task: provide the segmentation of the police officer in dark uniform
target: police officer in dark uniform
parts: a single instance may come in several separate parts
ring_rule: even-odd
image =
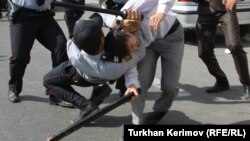
[[[7,8],[7,0],[0,0],[0,19],[2,19],[2,10]]]
[[[227,48],[231,51],[239,78],[244,88],[245,92],[249,93],[250,80],[246,52],[244,51],[240,41],[240,33],[238,21],[235,9],[237,8],[235,4],[231,10],[225,7],[225,0],[191,0],[198,3],[198,17],[196,26],[198,42],[198,50],[199,56],[203,61],[207,67],[210,73],[216,78],[216,82],[214,86],[206,90],[208,93],[212,93],[230,89],[229,88],[229,83],[225,74],[220,67],[214,53],[216,29],[218,24],[221,24],[224,34]]]
[[[51,52],[52,66],[55,67],[68,59],[66,51],[66,38],[62,30],[54,18],[54,13],[50,9],[50,5],[52,0],[10,0],[11,9],[10,13],[11,18],[10,23],[10,32],[11,48],[12,54],[10,58],[10,69],[9,92],[9,100],[14,103],[20,101],[19,93],[21,93],[23,84],[23,78],[27,64],[29,64],[30,60],[30,53],[35,40],[36,39],[46,48]],[[50,99],[57,104],[62,102],[55,99]]]
[[[73,34],[73,31],[75,24],[76,21],[79,20],[84,13],[84,11],[83,10],[79,10],[72,8],[65,8],[64,20],[65,20],[68,30],[69,36],[69,38],[72,38]],[[62,0],[62,2],[70,3],[74,4],[78,4],[83,5],[85,4],[85,0]]]

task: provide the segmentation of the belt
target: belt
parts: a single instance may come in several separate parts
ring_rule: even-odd
[[[175,31],[177,31],[175,30],[179,27],[180,23],[177,18],[174,23],[168,32],[164,37],[165,38],[166,37]]]
[[[42,13],[47,13],[51,11],[49,9],[39,10],[30,9],[22,7],[21,9],[20,7],[20,11],[29,13],[33,13],[37,14]]]

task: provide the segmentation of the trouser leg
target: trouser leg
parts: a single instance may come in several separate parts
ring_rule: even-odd
[[[93,84],[88,82],[81,78],[75,69],[70,63],[69,61],[66,61],[55,68],[45,75],[44,80],[43,82],[46,89],[46,94],[54,96],[64,100],[73,104],[79,108],[86,106],[89,102],[86,98],[74,90],[72,86],[70,85],[75,85],[85,87],[95,85]]]
[[[233,55],[234,62],[236,67],[237,72],[239,75],[240,82],[245,86],[250,86],[250,82],[249,71],[247,57],[245,52],[241,52],[243,53],[238,53],[237,55]]]
[[[58,24],[52,16],[50,17],[45,18],[42,20],[46,21],[45,24],[42,25],[42,29],[44,30],[40,30],[37,35],[37,40],[46,48],[51,51],[52,65],[52,67],[55,67],[61,63],[67,60],[68,60],[68,58],[66,50],[66,45],[67,41],[65,36],[62,30]]]
[[[18,23],[14,23],[10,20],[10,30],[11,50],[12,54],[10,58],[9,69],[10,72],[9,89],[10,90],[17,94],[18,94],[22,91],[23,79],[23,78],[27,64],[29,64],[30,60],[30,52],[32,48],[35,39],[35,35],[37,31],[37,25],[33,25],[32,21],[27,20],[25,21],[19,21]],[[28,33],[30,34],[25,34]]]
[[[175,98],[179,91],[179,80],[181,71],[181,67],[184,49],[184,33],[182,27],[180,26],[175,32],[169,35],[164,39],[155,41],[155,47],[154,49],[160,54],[161,58],[161,67],[162,71],[161,82],[161,89],[162,93],[161,95],[156,101],[154,105],[153,110],[156,112],[164,112],[168,111],[172,104]]]
[[[199,17],[197,23],[196,28],[198,43],[198,52],[199,56],[205,64],[207,66],[208,70],[212,76],[213,75],[216,79],[218,81],[222,81],[227,80],[225,73],[221,69],[217,60],[214,53],[215,42],[215,38],[216,32],[217,22],[215,21],[199,22]]]
[[[141,93],[137,100],[132,102],[131,101],[132,107],[132,123],[138,125],[136,124],[141,124],[143,120],[143,112],[145,105],[145,100],[147,93],[148,89],[151,85],[154,79],[156,69],[157,61],[159,57],[159,53],[158,55],[157,52],[154,51],[154,46],[152,45],[146,48],[146,55],[144,59],[140,62],[138,63],[138,67],[139,79],[141,86]]]
[[[226,12],[221,18],[222,27],[225,37],[227,47],[229,48],[232,54],[236,68],[237,72],[239,76],[240,82],[245,86],[250,86],[250,78],[249,74],[248,63],[246,53],[243,49],[243,48],[240,41],[240,32],[237,15],[236,16],[236,12]]]

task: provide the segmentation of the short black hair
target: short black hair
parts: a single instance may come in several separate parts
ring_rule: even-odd
[[[117,29],[112,29],[114,30],[109,31],[105,38],[105,53],[106,53],[112,56],[118,56],[119,58],[123,58],[129,55],[130,55],[130,53],[127,42],[129,37],[129,35],[122,31]]]

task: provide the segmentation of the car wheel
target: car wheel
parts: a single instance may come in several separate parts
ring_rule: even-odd
[[[99,0],[99,4],[102,9],[107,9],[106,1],[108,0]]]
[[[250,25],[241,25],[240,28],[240,36],[243,37],[249,32],[249,27]]]

